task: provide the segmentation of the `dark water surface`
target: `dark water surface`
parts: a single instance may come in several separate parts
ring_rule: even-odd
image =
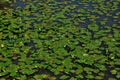
[[[67,18],[72,18],[74,17],[70,14],[73,13],[77,15],[80,13],[76,12],[80,9],[83,9],[87,11],[85,12],[88,12],[92,15],[100,18],[95,19],[96,23],[97,24],[101,26],[103,25],[100,24],[101,20],[102,22],[104,18],[107,18],[107,22],[106,22],[105,26],[112,26],[110,25],[115,24],[119,26],[120,26],[120,24],[118,22],[120,19],[120,18],[112,18],[114,17],[111,17],[116,15],[116,13],[120,12],[120,5],[119,3],[116,7],[118,8],[114,11],[108,10],[110,11],[106,12],[112,16],[107,16],[105,12],[105,15],[104,13],[100,15],[100,14],[92,12],[92,9],[93,11],[95,7],[92,5],[96,4],[94,5],[99,5],[99,3],[97,2],[92,1],[88,1],[82,2],[82,0],[80,4],[78,0],[68,1],[67,1],[68,3],[66,4],[61,4],[63,3],[66,1],[62,0],[57,0],[55,1],[62,3],[60,4],[58,4],[57,7],[64,8],[66,6],[71,6],[76,5],[77,7],[69,12],[67,12],[64,14],[66,17]],[[33,3],[34,5],[38,4],[33,0],[26,0],[25,2],[19,1],[21,0],[16,0],[16,2],[12,4],[14,4],[17,6],[13,8],[16,9],[17,7],[21,7],[23,10],[27,4],[27,2]],[[80,24],[80,27],[83,27],[87,28],[87,26],[91,23],[90,18],[88,20],[87,15],[85,20],[84,20],[85,22],[78,23]],[[105,3],[109,2],[109,0],[105,0],[104,3],[105,7],[106,6],[108,5]],[[60,9],[55,9],[54,8],[55,12],[59,12],[62,10]],[[35,17],[34,15],[30,15],[27,17],[31,18],[35,18]],[[49,5],[54,5],[54,1],[53,3],[51,2],[46,4]],[[81,16],[77,16],[73,18],[77,18],[76,19],[80,17]],[[109,8],[110,9],[112,6],[109,7]],[[38,21],[36,20],[36,22],[40,22]],[[74,19],[72,22],[74,23]],[[112,1],[111,4],[113,5]],[[55,20],[59,22],[58,23],[60,22],[57,20]],[[100,11],[102,12],[101,9]],[[41,0],[40,2],[42,2]],[[38,13],[39,15],[39,12]]]

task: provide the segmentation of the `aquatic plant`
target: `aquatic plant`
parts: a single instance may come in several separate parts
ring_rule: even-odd
[[[17,6],[12,8],[10,7],[5,10],[0,10],[0,79],[3,80],[17,79],[20,80],[74,80],[119,80],[120,76],[120,67],[119,69],[120,61],[120,36],[119,15],[120,17],[119,10],[119,0],[114,1],[114,0],[107,1],[101,0],[82,0],[84,1],[74,0],[69,1],[63,0],[17,0],[16,2],[11,1],[9,2]]]

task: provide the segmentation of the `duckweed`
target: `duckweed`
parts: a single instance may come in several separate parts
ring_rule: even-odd
[[[120,13],[120,0],[81,0],[83,1],[77,0],[5,0],[0,3],[0,60],[0,80],[119,80],[120,78],[120,49],[119,51],[120,45],[120,17],[119,19]],[[6,3],[9,4],[9,6],[6,6]]]

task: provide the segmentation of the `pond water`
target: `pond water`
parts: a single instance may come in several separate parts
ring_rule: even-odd
[[[108,19],[106,25],[110,26],[111,25],[115,23],[115,24],[119,25],[118,20],[119,22],[119,18],[117,18],[113,19],[115,18],[111,17],[116,15],[116,13],[120,12],[120,5],[119,3],[116,7],[118,8],[114,11],[110,11],[108,12],[111,16],[107,16],[105,12],[105,14],[101,14],[101,15],[97,13],[92,12],[93,9],[94,11],[94,5],[93,7],[94,3],[96,6],[98,4],[99,6],[99,3],[93,1],[89,1],[78,3],[80,2],[75,0],[71,1],[66,1],[69,3],[63,4],[62,3],[64,3],[64,0],[57,0],[57,2],[61,2],[61,4],[59,4],[56,6],[58,7],[62,6],[60,7],[71,6],[76,5],[77,6],[74,10],[70,10],[74,12],[65,13],[64,15],[68,18],[74,17],[69,13],[73,13],[77,15],[78,14],[80,13],[76,12],[80,9],[83,9],[87,11],[85,12],[89,12],[93,15],[97,17],[100,17],[96,19],[96,22],[99,26],[100,24],[100,22],[105,18],[107,18]],[[23,2],[20,0],[16,0],[16,3],[12,3],[17,5],[16,6],[16,7],[13,8],[16,9],[18,7],[22,7],[20,8],[24,9],[26,5],[24,5],[28,2],[35,4],[34,5],[37,3],[31,0],[29,1],[30,0]],[[81,23],[81,27],[87,27],[87,26],[90,22],[91,21],[87,18],[83,24],[81,21],[80,25]],[[110,0],[106,0],[104,3],[106,7],[108,5],[106,3]],[[50,2],[48,3],[46,4],[48,5],[52,5],[55,3]],[[61,10],[54,9],[56,13],[57,12],[60,12]],[[35,16],[31,15],[29,17],[31,18]],[[110,7],[109,8],[110,10]]]
[[[13,6],[8,8],[8,13],[4,15],[4,9],[1,10],[0,15],[1,15],[0,20],[1,21],[0,26],[0,61],[5,63],[0,63],[0,79],[17,79],[28,80],[26,79],[33,80],[43,79],[52,80],[109,80],[119,80],[120,76],[120,67],[119,69],[120,53],[119,49],[120,47],[120,17],[119,19],[120,13],[120,4],[119,0],[103,0],[99,1],[93,0],[16,0],[16,2],[12,2]],[[7,9],[6,10],[7,13]]]

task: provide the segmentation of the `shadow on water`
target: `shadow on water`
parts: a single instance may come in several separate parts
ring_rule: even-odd
[[[6,2],[0,2],[0,10],[3,10],[7,8],[11,8],[11,7],[10,3]]]

